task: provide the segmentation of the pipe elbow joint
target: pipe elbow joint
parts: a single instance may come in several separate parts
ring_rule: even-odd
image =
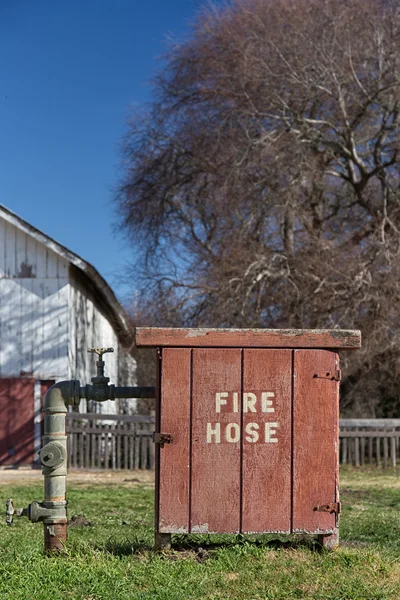
[[[72,380],[68,381],[64,381],[58,382],[48,389],[45,395],[43,405],[43,412],[48,413],[58,413],[62,412],[67,413],[67,405],[79,405],[80,399],[80,382],[77,380]]]

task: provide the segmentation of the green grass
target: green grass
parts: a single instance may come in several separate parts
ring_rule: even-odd
[[[20,518],[12,528],[5,526],[5,518],[0,526],[0,597],[9,600],[104,600],[108,599],[167,600],[199,598],[253,600],[299,598],[332,600],[363,599],[400,599],[400,478],[397,473],[388,471],[345,469],[341,477],[344,508],[341,523],[341,546],[337,552],[313,551],[311,542],[304,540],[277,542],[275,536],[260,536],[248,539],[231,536],[206,536],[175,537],[173,550],[159,554],[153,553],[153,492],[150,488],[112,485],[92,487],[75,483],[69,486],[69,516],[82,515],[91,525],[79,525],[69,528],[68,549],[61,556],[46,558],[42,551],[42,526]],[[17,506],[25,506],[31,501],[42,497],[41,486],[14,486],[0,490],[0,501],[4,507],[5,497],[12,496]]]

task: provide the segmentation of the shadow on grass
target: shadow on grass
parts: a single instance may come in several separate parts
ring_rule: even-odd
[[[268,549],[289,549],[293,550],[302,549],[306,549],[314,551],[326,551],[316,539],[311,536],[305,536],[287,540],[275,539],[250,539],[244,536],[228,536],[232,539],[213,540],[211,536],[173,536],[170,550],[163,550],[160,554],[167,555],[170,553],[186,555],[191,552],[200,563],[209,557],[209,553],[216,550],[238,547],[258,547]],[[139,539],[131,540],[117,541],[110,538],[103,546],[96,545],[94,550],[99,550],[117,556],[139,555],[145,553],[156,553],[154,546],[147,541]]]
[[[196,536],[174,536],[172,543],[172,549],[178,551],[196,550],[200,547],[209,550],[213,550],[237,546],[260,547],[278,549],[296,549],[303,548],[314,549],[321,547],[317,540],[311,536],[307,536],[285,539],[255,538],[251,538],[241,535],[237,535],[231,539],[215,540],[210,536],[200,539]]]

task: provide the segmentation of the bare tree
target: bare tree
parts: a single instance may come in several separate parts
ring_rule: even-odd
[[[122,224],[141,256],[141,296],[159,323],[211,326],[292,327],[361,327],[364,337],[363,350],[347,360],[341,410],[373,415],[392,415],[397,413],[399,357],[400,245],[399,132],[400,104],[400,18],[398,2],[369,0],[236,0],[223,7],[206,9],[196,21],[190,40],[170,50],[165,71],[155,82],[155,99],[149,110],[131,122],[125,145],[125,169],[117,200]]]

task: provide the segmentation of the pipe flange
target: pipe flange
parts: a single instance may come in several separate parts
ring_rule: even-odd
[[[45,467],[53,468],[54,469],[60,466],[66,459],[66,452],[63,446],[56,442],[48,442],[39,452],[39,457],[41,464]]]

